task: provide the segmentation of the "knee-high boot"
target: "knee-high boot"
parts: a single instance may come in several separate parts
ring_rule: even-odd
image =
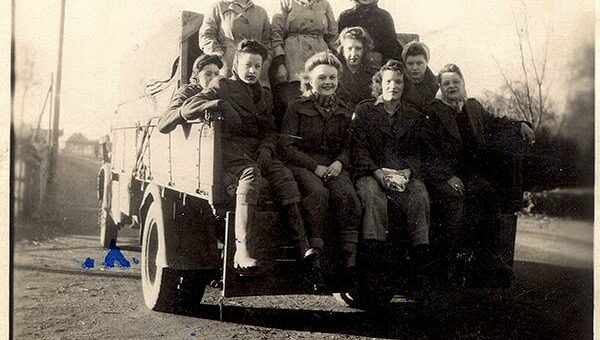
[[[289,227],[294,241],[298,247],[300,258],[307,259],[318,257],[318,250],[310,247],[303,219],[301,213],[299,203],[293,203],[283,206],[286,221]]]
[[[252,204],[243,203],[243,200],[238,199],[236,203],[235,228],[236,252],[235,251],[234,262],[238,268],[244,268],[255,267],[258,265],[256,259],[251,256],[248,246],[248,240],[252,238],[251,232],[254,219],[254,215],[256,206]]]

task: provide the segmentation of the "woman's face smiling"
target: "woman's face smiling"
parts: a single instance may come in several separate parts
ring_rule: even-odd
[[[464,87],[464,83],[461,77],[457,73],[453,72],[446,72],[441,74],[440,88],[444,99],[451,101],[456,101],[464,99],[463,96],[462,90]]]
[[[309,83],[314,91],[320,95],[326,96],[330,96],[334,94],[337,88],[338,84],[338,69],[331,65],[324,65],[319,65],[312,69],[309,74]]]

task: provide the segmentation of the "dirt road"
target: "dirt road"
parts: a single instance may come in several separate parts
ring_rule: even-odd
[[[284,296],[229,299],[226,303],[226,322],[219,322],[218,290],[207,289],[204,308],[195,315],[173,315],[149,311],[143,304],[138,260],[141,256],[135,231],[121,232],[119,243],[125,256],[131,262],[131,268],[104,268],[102,264],[106,251],[100,248],[96,228],[95,173],[98,165],[78,158],[64,157],[61,163],[60,201],[62,222],[55,226],[17,225],[15,231],[13,336],[18,339],[347,339],[374,338],[429,339],[591,339],[593,298],[592,265],[592,221],[526,217],[520,219],[517,244],[516,281],[503,300],[492,291],[477,291],[440,296],[439,303],[427,311],[413,304],[397,301],[387,310],[372,314],[343,307],[330,296]],[[94,268],[83,269],[86,258],[94,259]]]

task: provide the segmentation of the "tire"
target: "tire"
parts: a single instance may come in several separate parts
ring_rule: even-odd
[[[168,312],[191,312],[201,302],[206,286],[206,281],[200,271],[187,271],[158,266],[156,262],[163,254],[165,245],[161,243],[159,235],[165,231],[163,212],[159,205],[152,203],[145,220],[142,239],[141,274],[144,300],[147,307],[155,311]]]
[[[100,229],[100,245],[104,248],[108,249],[113,239],[116,245],[118,233],[118,226],[113,220],[109,213],[110,207],[104,205],[103,200],[101,200],[100,203],[99,221]]]

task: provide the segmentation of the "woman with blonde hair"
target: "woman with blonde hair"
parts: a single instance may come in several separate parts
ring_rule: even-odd
[[[360,222],[360,201],[354,189],[348,170],[350,163],[350,127],[353,108],[338,98],[336,92],[342,67],[341,63],[332,53],[320,52],[308,59],[305,65],[302,85],[303,95],[289,103],[283,122],[282,133],[287,136],[281,139],[281,155],[294,175],[301,191],[304,216],[311,246],[320,250],[324,247],[323,230],[330,210],[338,227],[337,235],[340,243],[341,255],[340,265],[342,270],[351,275],[354,270],[356,262],[356,248],[358,240],[358,226]]]

